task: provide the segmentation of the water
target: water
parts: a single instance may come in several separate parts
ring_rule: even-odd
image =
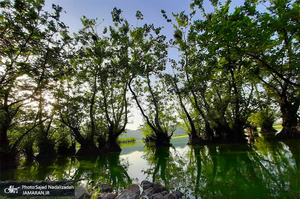
[[[15,180],[19,181],[40,180],[81,180],[80,182],[89,187],[94,187],[98,182],[110,184],[118,193],[130,183],[139,183],[143,180],[155,181],[165,185],[171,190],[180,189],[186,196],[186,198],[300,198],[300,179],[299,175],[300,167],[300,155],[299,141],[274,142],[270,142],[260,139],[253,145],[216,145],[192,147],[186,145],[187,138],[172,139],[173,147],[156,149],[144,148],[143,143],[139,142],[133,146],[124,146],[121,154],[113,153],[106,156],[95,158],[58,158],[53,163],[46,165],[39,165],[21,166],[16,169],[1,171],[0,180]]]

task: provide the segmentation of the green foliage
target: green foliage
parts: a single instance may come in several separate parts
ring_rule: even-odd
[[[51,125],[54,119],[54,112],[48,110],[52,108],[55,100],[50,100],[56,91],[58,81],[61,77],[63,72],[62,67],[67,61],[62,58],[65,52],[65,48],[69,43],[71,37],[67,37],[67,28],[64,23],[59,20],[62,10],[61,6],[53,5],[53,13],[43,11],[44,1],[33,1],[29,0],[23,1],[16,0],[14,1],[6,1],[1,3],[1,9],[0,20],[1,18],[0,33],[1,40],[0,47],[0,71],[1,76],[0,81],[0,121],[0,137],[1,147],[15,151],[17,147],[33,142],[31,137],[38,141],[51,136]]]
[[[148,124],[144,124],[140,130],[142,133],[145,140],[147,137],[151,137],[155,135],[154,131],[153,130]]]
[[[83,26],[73,37],[69,35],[67,27],[60,19],[62,8],[57,5],[52,5],[52,13],[43,10],[44,0],[1,1],[0,26],[0,134],[1,151],[15,150],[18,146],[29,149],[30,144],[42,147],[44,143],[53,142],[70,144],[70,140],[74,138],[84,147],[93,151],[117,142],[119,135],[125,131],[131,102],[136,104],[144,119],[143,135],[168,146],[170,137],[178,122],[183,123],[190,137],[196,137],[206,140],[221,139],[238,140],[243,138],[247,120],[261,127],[273,125],[276,115],[271,109],[262,107],[279,106],[284,128],[293,128],[298,125],[300,100],[299,81],[299,16],[299,1],[268,1],[265,12],[257,8],[266,1],[246,0],[242,6],[230,9],[230,0],[224,2],[210,1],[214,8],[213,12],[207,13],[203,6],[203,1],[194,1],[191,5],[191,13],[184,11],[172,14],[173,20],[168,17],[165,11],[161,10],[162,15],[174,28],[174,38],[167,39],[162,33],[162,27],[156,27],[153,23],[135,27],[122,17],[122,9],[114,8],[111,13],[114,24],[104,28],[100,35],[97,31],[99,24],[97,19],[89,19],[83,15],[81,22]],[[168,51],[171,47],[178,50],[179,60],[168,60]],[[145,16],[138,10],[135,18],[142,21]],[[173,70],[174,74],[165,74],[169,63]],[[197,20],[196,12],[201,12],[203,18]]]
[[[254,124],[255,126],[260,127],[268,126],[272,126],[276,119],[278,114],[273,110],[269,108],[268,108],[261,110],[255,113],[251,113],[250,118],[249,116],[248,121]]]

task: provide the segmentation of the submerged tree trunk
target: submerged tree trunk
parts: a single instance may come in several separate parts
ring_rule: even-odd
[[[172,136],[169,136],[166,132],[160,131],[156,131],[155,134],[156,135],[155,140],[155,146],[160,147],[167,146],[171,146],[171,141],[170,143],[171,137]]]
[[[274,135],[277,131],[273,128],[273,121],[270,121],[269,118],[265,118],[265,119],[261,127],[261,131],[259,131],[263,134],[270,133],[274,133]]]
[[[99,155],[100,152],[98,148],[94,142],[95,141],[89,140],[85,140],[79,144],[81,145],[79,150],[77,151],[76,156],[95,156]]]
[[[99,155],[99,147],[97,147],[94,141],[94,137],[93,139],[89,139],[85,138],[81,135],[79,127],[73,127],[70,122],[69,120],[65,121],[63,117],[60,119],[62,119],[61,121],[70,129],[74,136],[76,141],[81,145],[79,150],[77,151],[76,155],[79,156],[92,156]],[[98,141],[99,143],[99,140]]]
[[[1,168],[16,166],[18,164],[16,163],[17,151],[15,150],[10,148],[10,144],[7,133],[12,120],[10,114],[8,107],[8,94],[6,93],[5,95],[3,111],[2,116],[2,121],[0,121],[0,167]],[[5,163],[5,164],[2,163],[6,162]]]
[[[40,160],[46,158],[53,158],[57,155],[55,149],[55,142],[52,140],[48,138],[48,137],[53,119],[53,117],[52,117],[46,129],[42,123],[41,124],[42,120],[40,120],[41,125],[40,126],[40,133],[41,133],[38,145],[39,149],[39,154],[37,155],[37,159]]]
[[[280,133],[279,133],[275,136],[279,139],[299,139],[300,137],[300,129],[299,125],[297,111],[298,113],[299,109],[300,100],[297,101],[293,104],[289,102],[288,102],[286,98],[284,98],[281,103],[280,105],[280,109],[282,114],[282,124],[283,128]]]
[[[146,122],[153,131],[155,133],[152,136],[145,139],[145,142],[154,142],[157,147],[166,146],[171,146],[171,144],[170,140],[173,133],[172,133],[169,137],[168,132],[163,131],[159,123],[159,112],[157,103],[150,85],[150,81],[149,76],[147,76],[148,80],[149,91],[150,91],[152,98],[153,96],[153,101],[155,108],[156,114],[154,123],[151,122],[149,118],[145,113],[138,99],[136,94],[131,87],[131,82],[133,79],[130,80],[128,86],[128,87],[132,94],[134,99],[137,104],[138,108],[140,109],[141,113],[146,120]]]
[[[112,125],[109,130],[108,136],[108,140],[106,142],[104,146],[101,150],[101,151],[106,152],[120,152],[121,150],[121,148],[117,142],[118,136],[122,133],[116,133],[115,135],[114,130]]]
[[[29,165],[33,162],[34,158],[34,154],[33,147],[34,139],[30,138],[32,139],[30,139],[27,141],[26,142],[23,147],[25,156],[26,156],[26,161],[25,165]]]
[[[225,121],[216,120],[217,125],[214,129],[216,133],[217,136],[216,139],[217,142],[230,143],[246,143],[247,141],[246,139],[244,130],[242,125],[236,124],[231,128],[230,128],[229,124]]]

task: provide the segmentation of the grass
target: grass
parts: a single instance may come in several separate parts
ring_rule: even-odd
[[[280,124],[280,126],[274,126],[272,127],[276,130],[281,130],[283,128]]]
[[[187,135],[178,135],[176,136],[172,136],[172,140],[173,139],[185,138],[189,136]]]
[[[127,143],[136,142],[136,138],[132,137],[128,138],[118,138],[118,142],[121,143]]]

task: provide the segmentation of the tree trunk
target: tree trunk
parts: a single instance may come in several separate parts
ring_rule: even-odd
[[[261,131],[259,131],[263,134],[270,133],[274,133],[274,135],[277,131],[273,128],[273,122],[270,122],[266,121],[266,123],[265,121],[261,127]]]
[[[39,161],[43,161],[43,159],[48,159],[48,158],[52,159],[52,158],[56,157],[55,144],[53,141],[47,138],[45,138],[41,140],[40,141],[38,145],[39,149],[39,155],[38,153],[37,158]]]
[[[99,151],[100,146],[99,145],[99,149],[96,145],[93,139],[87,139],[82,136],[78,127],[74,127],[70,125],[70,123],[66,121],[62,118],[62,122],[67,126],[69,127],[72,132],[74,136],[76,141],[81,145],[79,150],[77,151],[76,155],[79,156],[92,156],[99,155]],[[99,140],[98,141],[99,143]]]
[[[0,168],[9,168],[17,166],[17,151],[10,148],[7,134],[8,128],[6,124],[2,124],[0,131]]]
[[[299,109],[300,100],[297,101],[293,104],[289,102],[288,101],[285,97],[280,104],[280,108],[282,115],[282,124],[283,128],[280,133],[279,133],[275,136],[279,139],[300,139],[300,128],[299,126],[297,113]]]
[[[119,135],[119,133],[114,133],[114,129],[111,125],[109,132],[109,136],[108,140],[105,145],[101,150],[101,151],[106,152],[120,152],[121,150],[121,149],[118,143],[117,144],[117,139]]]
[[[76,156],[95,156],[99,155],[99,151],[97,147],[94,142],[95,141],[89,140],[84,140],[84,142],[80,143],[81,145],[79,150],[77,151]]]
[[[202,138],[198,136],[196,132],[193,133],[192,131],[189,135],[189,140],[187,144],[189,145],[193,145],[191,146],[202,144],[206,142],[202,139]]]
[[[171,146],[170,139],[172,137],[168,136],[168,134],[167,133],[160,131],[155,132],[156,135],[155,144],[157,147],[170,146]]]
[[[235,124],[235,125],[232,129],[226,121],[222,121],[218,120],[214,122],[218,123],[217,124],[217,127],[215,127],[215,131],[217,136],[216,140],[222,143],[238,143],[243,142],[241,143],[246,143],[247,141],[244,134],[245,134],[242,126],[240,125]]]
[[[0,134],[0,146],[1,150],[0,150],[1,152],[8,149],[9,147],[9,142],[7,134],[7,131],[8,129],[4,123],[2,127],[1,125]]]

